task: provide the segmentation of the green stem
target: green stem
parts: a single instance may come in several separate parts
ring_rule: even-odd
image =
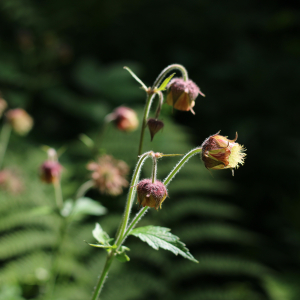
[[[55,196],[56,204],[59,210],[61,210],[63,207],[63,198],[62,193],[60,180],[58,180],[60,179],[56,180],[53,184],[55,192]]]
[[[115,251],[114,250],[110,250],[112,251],[107,255],[107,258],[102,272],[100,276],[96,286],[93,294],[91,300],[97,300],[99,296],[105,280],[109,271],[111,265],[114,258]]]
[[[152,174],[152,183],[155,183],[156,179],[157,169],[157,159],[156,157],[152,157],[153,161]]]
[[[202,148],[195,148],[186,154],[177,164],[174,168],[165,179],[163,182],[165,186],[167,186],[177,173],[180,169],[190,158],[196,154],[201,152],[202,150]]]
[[[8,122],[5,122],[2,128],[0,138],[0,169],[1,171],[2,167],[4,161],[4,158],[8,144],[11,132],[12,127],[11,126]]]
[[[81,185],[78,190],[76,194],[75,200],[79,199],[80,198],[85,196],[83,195],[85,195],[87,191],[93,187],[94,187],[94,183],[93,180],[90,180],[86,182]]]
[[[150,94],[152,95],[148,95],[147,98],[145,107],[144,112],[142,125],[140,138],[139,145],[138,155],[140,155],[142,154],[142,150],[144,138],[144,133],[147,125],[147,121],[150,110],[152,103],[153,100],[156,94]]]
[[[154,83],[152,87],[152,91],[153,90],[160,85],[166,75],[171,71],[175,69],[179,70],[182,74],[184,81],[187,81],[188,79],[188,74],[186,69],[182,65],[178,64],[174,64],[170,65],[163,70],[162,71],[157,78]]]

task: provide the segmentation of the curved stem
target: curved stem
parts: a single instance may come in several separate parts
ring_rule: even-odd
[[[11,126],[8,122],[5,122],[2,128],[0,138],[0,170],[2,169],[2,165],[3,165],[4,158],[8,144],[11,132],[12,127]]]
[[[76,200],[84,196],[88,190],[92,188],[93,186],[94,188],[94,184],[93,180],[90,180],[84,183],[78,188],[75,199]]]
[[[141,168],[145,160],[149,156],[151,152],[146,152],[140,157],[133,175],[128,194],[127,201],[122,222],[120,226],[117,235],[115,244],[116,243],[117,245],[122,238],[127,227],[128,222],[131,209],[136,190],[136,185],[139,179],[139,176]]]
[[[147,121],[151,106],[153,100],[156,94],[150,94],[152,95],[148,95],[147,98],[145,107],[144,112],[142,126],[140,138],[139,145],[138,155],[141,155],[142,151],[144,137],[144,133],[147,125]]]
[[[186,154],[177,164],[174,168],[165,179],[163,182],[165,186],[167,186],[177,173],[180,169],[190,158],[196,154],[201,152],[202,150],[202,148],[195,148]]]
[[[112,250],[108,255],[102,272],[97,283],[93,294],[91,300],[97,300],[99,296],[105,280],[109,271],[111,265],[114,258],[115,251]]]
[[[187,81],[188,79],[188,74],[186,69],[182,65],[178,64],[174,64],[170,65],[163,70],[162,71],[157,78],[154,83],[152,87],[152,90],[154,90],[156,86],[157,88],[163,80],[166,75],[171,71],[175,69],[179,70],[182,74],[184,81]]]

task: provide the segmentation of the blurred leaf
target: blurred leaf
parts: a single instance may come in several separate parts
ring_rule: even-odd
[[[107,210],[105,207],[104,207],[98,202],[86,197],[84,197],[76,200],[74,207],[71,214],[73,218],[78,220],[87,215],[95,215],[97,216],[106,214]]]
[[[103,230],[99,223],[96,223],[95,229],[92,232],[95,239],[100,243],[104,245],[109,245],[109,241],[111,240],[108,234],[105,232]]]
[[[171,229],[157,226],[148,226],[144,227],[140,227],[132,230],[130,234],[135,236],[139,238],[157,251],[160,248],[170,251],[176,255],[180,255],[194,262],[198,263],[198,261],[190,254],[188,249],[184,246],[186,245],[180,241],[178,237],[170,233],[169,230]]]

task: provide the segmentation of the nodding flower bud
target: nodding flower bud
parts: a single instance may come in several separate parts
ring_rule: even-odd
[[[12,127],[14,131],[20,135],[25,135],[32,129],[33,125],[33,120],[29,114],[24,110],[20,108],[16,108],[18,109],[12,109],[7,111],[6,114],[6,118]]]
[[[168,195],[167,190],[165,186],[161,181],[157,180],[153,184],[151,179],[143,179],[138,183],[137,190],[137,199],[139,204],[144,207],[147,206],[152,207],[156,209],[161,208],[162,203]]]
[[[147,124],[150,132],[151,138],[151,142],[153,139],[155,134],[159,131],[164,127],[164,123],[160,120],[152,118],[151,118],[149,120],[148,118]]]
[[[2,117],[3,113],[7,107],[7,103],[0,95],[0,118]]]
[[[40,172],[41,180],[47,183],[53,183],[57,182],[60,178],[60,173],[61,175],[62,168],[61,164],[57,161],[50,160],[46,160],[41,166],[40,168]]]
[[[243,166],[246,154],[244,152],[246,149],[241,145],[235,142],[237,139],[237,132],[234,140],[230,140],[223,136],[219,135],[219,131],[218,133],[213,135],[209,137],[203,142],[202,146],[202,159],[207,169],[228,169],[228,168],[232,169],[232,175],[233,173],[233,169],[238,168],[239,164]]]
[[[106,120],[109,121],[113,121],[118,129],[122,131],[132,131],[136,130],[139,124],[139,123],[136,112],[128,107],[121,106],[117,108],[112,112],[112,113],[106,116]]]
[[[181,78],[173,78],[169,83],[167,87],[168,91],[167,97],[166,100],[167,104],[168,104],[174,107],[175,109],[183,111],[190,111],[194,114],[193,108],[195,104],[195,100],[200,93],[202,96],[206,96],[200,91],[199,87],[192,81],[190,80],[185,81]]]

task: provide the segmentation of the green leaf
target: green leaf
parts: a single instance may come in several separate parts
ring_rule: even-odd
[[[96,223],[95,229],[92,232],[94,237],[99,243],[103,245],[110,246],[109,243],[110,239],[111,240],[108,234],[104,231],[103,230],[99,223]]]
[[[125,66],[124,69],[126,69],[132,76],[136,81],[140,83],[145,90],[147,90],[147,88],[145,84],[131,71],[131,69]]]
[[[168,83],[169,83],[172,78],[176,73],[173,73],[173,74],[166,78],[157,90],[159,91],[163,91],[166,90],[166,87]]]
[[[187,259],[197,263],[199,262],[196,260],[185,246],[185,244],[180,241],[179,238],[171,233],[169,228],[162,227],[156,226],[147,226],[145,227],[141,227],[134,229],[130,232],[130,235],[133,235],[139,238],[150,246],[157,250],[160,248],[171,251],[176,255],[180,255]]]
[[[68,217],[72,212],[74,205],[74,201],[72,199],[68,199],[64,201],[64,203],[63,207],[60,212],[63,217]]]
[[[83,133],[79,135],[79,139],[89,148],[92,149],[94,146],[94,141],[89,137],[85,134],[84,135]]]
[[[86,215],[95,215],[99,216],[100,215],[104,215],[107,211],[108,210],[104,207],[98,202],[86,197],[84,197],[76,200],[71,216],[75,219],[80,219]]]
[[[117,254],[116,257],[120,262],[126,262],[130,261],[130,259],[128,255],[124,253],[120,253],[122,254]]]

